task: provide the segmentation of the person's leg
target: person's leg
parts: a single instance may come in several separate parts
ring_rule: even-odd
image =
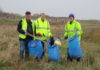
[[[73,59],[69,56],[68,49],[67,47],[67,60],[69,61],[73,61]]]
[[[46,43],[42,42],[43,47],[43,51],[42,55],[40,59],[44,59],[43,58],[45,54],[45,44]]]
[[[69,61],[73,61],[73,60],[69,55],[68,53],[67,60]]]
[[[80,62],[81,58],[77,58],[77,62]]]
[[[25,47],[25,41],[20,41],[20,59],[24,59],[24,55]]]
[[[29,57],[29,53],[28,42],[30,41],[26,41],[25,46],[25,59],[28,59]]]

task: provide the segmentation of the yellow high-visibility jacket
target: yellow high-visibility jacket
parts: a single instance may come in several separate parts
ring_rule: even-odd
[[[68,38],[70,38],[77,34],[79,35],[78,38],[80,40],[81,40],[81,36],[83,32],[81,27],[80,23],[75,20],[72,22],[72,23],[71,25],[69,20],[68,22],[65,26],[65,32],[64,36],[68,36]]]
[[[25,17],[24,19],[23,17],[22,22],[22,29],[25,33],[27,30],[27,24],[28,24]],[[24,39],[26,38],[26,35],[24,34],[19,34],[19,38]],[[32,24],[33,31],[34,33],[34,25],[33,20],[31,20]]]
[[[36,29],[36,34],[40,33],[41,34],[44,36],[47,36],[45,37],[36,37],[41,40],[46,40],[48,38],[46,37],[52,36],[52,34],[50,30],[50,25],[49,23],[45,18],[43,22],[41,18],[38,18],[35,22],[34,20]]]

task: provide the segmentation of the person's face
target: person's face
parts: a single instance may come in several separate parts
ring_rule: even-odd
[[[27,20],[30,20],[31,18],[31,14],[26,14],[25,16]]]
[[[74,19],[71,15],[69,18],[69,22],[70,20],[72,22]]]
[[[46,18],[44,13],[41,14],[41,19],[45,19]]]

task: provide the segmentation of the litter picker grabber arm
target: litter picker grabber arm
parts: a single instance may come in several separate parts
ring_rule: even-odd
[[[29,33],[27,33],[31,38],[32,36],[35,41],[37,38],[38,37],[47,37],[49,40],[49,37],[47,36],[35,36]],[[39,40],[40,40],[40,39],[39,38]],[[42,40],[41,39],[41,41],[42,41]]]

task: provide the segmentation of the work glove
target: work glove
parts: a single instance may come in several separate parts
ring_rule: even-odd
[[[68,39],[68,36],[65,36],[64,39]]]
[[[49,39],[53,39],[53,36],[49,36]]]
[[[33,39],[36,40],[36,36],[34,36]]]
[[[38,33],[37,36],[42,36],[42,34],[40,33]]]
[[[25,32],[25,35],[31,35],[27,32]]]

